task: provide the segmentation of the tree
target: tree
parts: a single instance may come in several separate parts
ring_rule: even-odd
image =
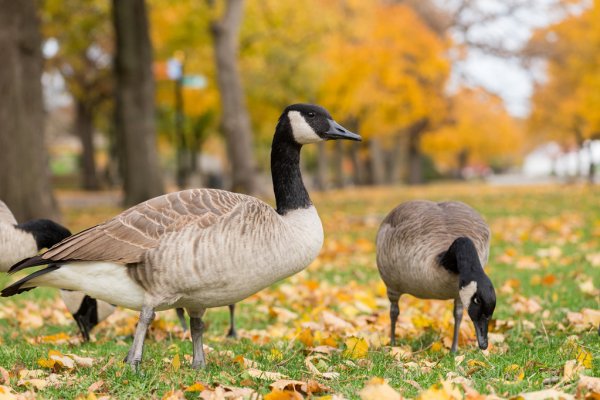
[[[545,60],[547,69],[546,79],[537,83],[533,97],[533,108],[529,122],[532,132],[547,139],[557,140],[566,147],[575,147],[581,150],[585,145],[586,141],[600,136],[600,59],[598,55],[600,51],[600,0],[594,0],[590,7],[582,11],[571,14],[561,21],[539,30],[534,35],[524,52],[531,57]],[[590,171],[593,176],[593,165]]]
[[[505,168],[516,163],[521,155],[524,145],[524,138],[521,127],[516,122],[507,112],[500,98],[478,88],[464,88],[452,97],[451,122],[430,133],[423,140],[423,150],[434,159],[438,168],[444,171],[452,172],[455,177],[462,178],[462,172],[468,165],[489,166],[497,168]]]
[[[221,108],[221,127],[225,136],[232,169],[232,190],[252,194],[258,192],[258,182],[256,178],[256,164],[252,144],[252,134],[249,115],[246,107],[242,85],[237,63],[240,24],[243,16],[243,0],[226,0],[225,10],[220,20],[214,20],[211,25],[211,30],[214,40],[214,47],[215,61],[217,68],[217,79],[220,90]]]
[[[0,105],[0,146],[3,150],[3,154],[0,158],[0,198],[5,201],[12,210],[19,221],[35,218],[58,218],[58,212],[51,188],[47,154],[44,142],[44,114],[41,81],[42,67],[41,38],[34,0],[13,1],[9,0],[0,0],[0,53],[3,57],[0,72],[0,86],[4,97]]]
[[[149,27],[145,0],[113,0],[113,21],[116,35],[115,58],[116,92],[115,110],[116,132],[119,148],[120,169],[123,176],[125,197],[124,201],[126,205],[132,205],[163,193],[163,186],[158,157],[155,128],[154,85],[152,66],[152,47],[149,35]]]
[[[344,3],[345,19],[337,34],[331,34],[324,51],[326,69],[320,96],[323,102],[341,121],[356,121],[360,133],[370,143],[371,153],[370,160],[373,182],[379,183],[384,181],[383,149],[392,147],[397,141],[398,135],[407,135],[409,139],[408,170],[411,184],[421,182],[420,164],[421,160],[420,141],[425,130],[435,126],[443,120],[446,108],[445,84],[449,74],[450,66],[446,57],[447,43],[428,27],[411,8],[405,5],[378,1]]]
[[[82,187],[88,190],[96,190],[101,188],[96,166],[94,139],[94,131],[99,119],[101,111],[106,111],[108,103],[112,96],[112,79],[110,57],[112,53],[114,40],[111,30],[109,18],[109,6],[105,1],[93,0],[79,1],[45,0],[42,7],[43,29],[45,36],[58,41],[58,52],[48,60],[46,68],[52,72],[56,71],[62,75],[74,102],[75,114],[73,133],[78,136],[82,144],[81,165]]]

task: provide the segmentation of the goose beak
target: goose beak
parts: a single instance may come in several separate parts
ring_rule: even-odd
[[[348,140],[360,141],[362,140],[361,136],[354,133],[346,129],[333,120],[329,119],[329,128],[327,132],[325,132],[324,137],[327,140],[347,139]]]
[[[484,318],[474,323],[475,330],[479,348],[483,350],[487,349],[488,345],[488,320]]]

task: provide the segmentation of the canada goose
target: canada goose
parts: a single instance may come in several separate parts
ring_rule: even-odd
[[[387,294],[391,304],[390,312],[391,324],[391,345],[395,346],[395,326],[399,313],[398,302],[401,294],[410,294],[418,298],[431,299],[454,299],[454,334],[451,351],[457,350],[459,329],[465,306],[474,325],[480,349],[486,349],[488,345],[488,322],[494,312],[496,301],[495,291],[492,283],[483,270],[487,262],[489,251],[490,229],[478,213],[464,203],[452,201],[437,203],[430,201],[420,200],[403,203],[389,213],[383,221],[377,234],[377,263],[380,274],[387,288]]]
[[[11,268],[12,272],[36,265],[51,264],[4,289],[1,296],[10,296],[42,285],[81,291],[114,304],[141,311],[134,339],[126,360],[134,369],[141,363],[145,334],[157,310],[181,307],[190,315],[190,327],[193,345],[192,368],[205,367],[205,360],[202,345],[203,322],[202,317],[207,308],[233,304],[280,280],[303,270],[316,258],[323,244],[323,231],[321,221],[302,181],[299,164],[301,145],[335,139],[361,140],[360,136],[348,131],[334,121],[324,108],[306,103],[287,106],[279,119],[273,139],[271,153],[271,170],[277,209],[254,197],[215,189],[192,189],[160,196],[128,209],[114,218],[71,237],[41,255],[17,264]]]
[[[42,248],[49,248],[72,234],[68,229],[48,219],[38,219],[19,224],[6,204],[0,200],[0,271],[7,272],[12,265],[22,260],[36,255]],[[112,305],[92,298],[80,292],[61,290],[61,296],[67,308],[75,320],[85,341],[89,341],[89,333],[93,327],[110,315],[114,309]]]

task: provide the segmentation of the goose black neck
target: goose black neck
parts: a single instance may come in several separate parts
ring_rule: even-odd
[[[280,215],[284,215],[288,212],[298,209],[311,207],[312,203],[303,182],[300,169],[300,155],[301,145],[292,140],[281,131],[284,127],[280,120],[273,140],[271,154],[271,170],[277,211]]]
[[[484,274],[475,245],[472,240],[466,237],[458,237],[451,245],[448,250],[439,256],[440,264],[449,271],[459,275],[462,280],[472,280]]]

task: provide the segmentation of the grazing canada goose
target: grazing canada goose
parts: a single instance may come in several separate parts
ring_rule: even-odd
[[[377,235],[377,263],[380,274],[387,288],[387,292],[391,305],[390,313],[391,323],[391,344],[395,346],[395,326],[399,313],[398,302],[401,294],[410,294],[416,297],[426,299],[454,299],[454,334],[451,352],[457,350],[459,329],[465,307],[475,327],[479,348],[486,349],[488,345],[488,322],[494,312],[496,301],[495,291],[492,283],[483,270],[487,262],[489,251],[490,229],[478,213],[464,203],[451,201],[438,203],[421,200],[407,202],[400,205],[387,215],[381,225]]]
[[[182,307],[190,316],[190,327],[193,345],[193,368],[205,367],[205,360],[202,345],[203,322],[202,317],[207,308],[233,304],[276,282],[303,270],[316,258],[323,244],[323,231],[321,221],[302,181],[299,163],[301,145],[334,139],[361,140],[360,136],[348,131],[334,121],[326,110],[316,105],[297,104],[286,107],[276,127],[271,150],[271,166],[276,209],[255,197],[214,189],[192,189],[160,196],[128,209],[114,218],[71,237],[43,254],[13,266],[12,272],[36,265],[51,264],[4,289],[1,296],[10,296],[42,285],[81,291],[114,304],[141,311],[134,339],[126,360],[135,368],[142,360],[144,338],[157,310]]]
[[[70,231],[64,227],[48,219],[38,219],[19,224],[6,204],[0,200],[0,271],[7,272],[11,266],[22,260],[36,255],[42,248],[49,248],[71,235]],[[89,341],[89,333],[93,327],[110,315],[114,309],[112,305],[92,298],[80,292],[61,290],[61,296],[67,308],[74,318],[85,341]]]

